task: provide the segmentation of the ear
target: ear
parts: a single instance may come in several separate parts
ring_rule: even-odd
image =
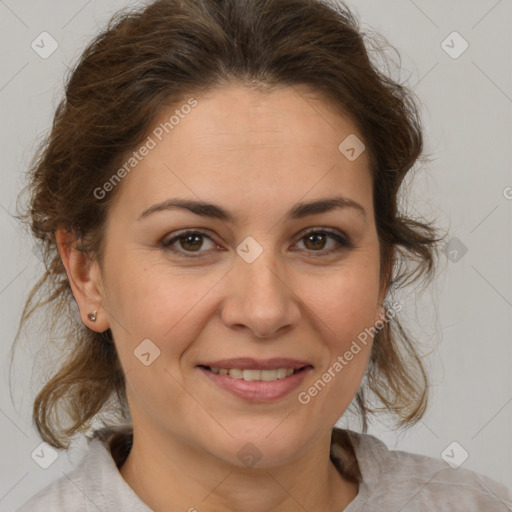
[[[55,234],[59,254],[66,270],[71,289],[79,308],[82,321],[87,327],[97,332],[103,332],[109,328],[109,322],[103,306],[104,302],[104,293],[101,278],[101,270],[97,261],[78,249],[76,237],[75,234],[64,229],[58,229]],[[96,320],[93,321],[87,317],[91,312],[96,312]]]

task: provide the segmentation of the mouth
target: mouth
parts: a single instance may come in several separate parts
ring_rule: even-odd
[[[298,373],[305,370],[308,366],[304,366],[300,368],[291,368],[263,369],[226,368],[213,367],[202,365],[197,365],[201,368],[214,374],[228,376],[232,378],[239,379],[246,381],[257,381],[270,382],[282,379]]]
[[[239,398],[252,402],[270,402],[288,395],[300,385],[308,373],[314,369],[310,363],[278,359],[258,363],[253,360],[248,364],[241,364],[240,360],[231,360],[227,362],[216,362],[210,365],[206,364],[200,364],[196,367],[217,387]]]

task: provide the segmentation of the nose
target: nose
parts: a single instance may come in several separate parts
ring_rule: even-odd
[[[274,263],[271,251],[267,249],[255,261],[249,263],[240,258],[236,258],[227,287],[228,291],[222,307],[221,316],[223,323],[230,328],[241,332],[247,329],[255,338],[270,338],[289,330],[298,324],[301,313],[301,306],[300,301],[293,289],[293,285],[288,274],[284,272]]]

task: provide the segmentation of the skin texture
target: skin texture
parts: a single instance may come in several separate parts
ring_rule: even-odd
[[[103,265],[77,251],[65,231],[57,232],[59,247],[84,324],[99,332],[111,328],[125,375],[134,431],[134,446],[120,473],[143,501],[155,510],[240,510],[251,511],[342,510],[356,497],[358,486],[343,479],[329,460],[330,431],[355,396],[368,362],[372,339],[306,406],[298,402],[297,393],[308,389],[348,349],[357,335],[383,318],[382,302],[386,290],[379,290],[379,248],[372,201],[372,183],[367,152],[350,162],[337,148],[350,133],[364,139],[351,122],[305,88],[291,87],[259,92],[234,83],[197,98],[198,103],[123,180],[108,214]],[[314,367],[298,390],[270,403],[248,402],[217,387],[195,366],[201,361],[244,356],[259,358],[290,357],[309,361]],[[239,217],[235,223],[198,216],[184,210],[161,211],[137,220],[144,210],[171,197],[214,202]],[[292,221],[284,216],[295,204],[342,195],[358,202],[366,211],[366,218],[353,208],[338,209]],[[173,243],[174,249],[200,257],[184,258],[161,245],[186,227],[204,231],[208,238]],[[347,235],[355,247],[345,248],[332,238],[309,242],[304,232],[309,228],[328,229]],[[133,353],[143,339],[151,339],[161,354],[147,367]],[[250,235],[264,251],[250,264],[237,254],[236,247]],[[236,455],[250,441],[262,455],[257,464],[247,468]],[[170,118],[175,108],[163,110],[157,124]],[[98,310],[96,323],[88,320],[87,313]]]

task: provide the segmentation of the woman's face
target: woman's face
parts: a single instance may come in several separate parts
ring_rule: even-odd
[[[230,463],[241,465],[246,443],[252,441],[261,457],[260,466],[289,461],[329,431],[355,396],[366,368],[371,347],[371,337],[349,361],[343,358],[355,339],[382,317],[379,283],[379,251],[372,200],[372,185],[367,152],[350,151],[355,137],[363,138],[351,122],[299,87],[261,93],[233,84],[196,99],[196,106],[164,110],[145,144],[149,150],[137,151],[139,163],[124,176],[108,216],[101,276],[102,302],[99,314],[108,319],[126,378],[127,392],[134,427],[171,438]],[[276,363],[279,368],[307,367],[294,376],[273,380],[284,372],[254,372],[215,374],[200,364],[237,369],[262,368],[272,358],[294,359]],[[342,198],[359,206],[308,208],[300,205]],[[164,206],[170,200],[208,203],[216,206],[189,209]],[[329,370],[332,377],[314,392],[307,392]],[[270,379],[255,383],[244,378]],[[334,363],[343,357],[342,370]],[[225,361],[239,357],[250,361]],[[183,236],[184,229],[197,233]],[[341,150],[338,145],[351,136]]]

